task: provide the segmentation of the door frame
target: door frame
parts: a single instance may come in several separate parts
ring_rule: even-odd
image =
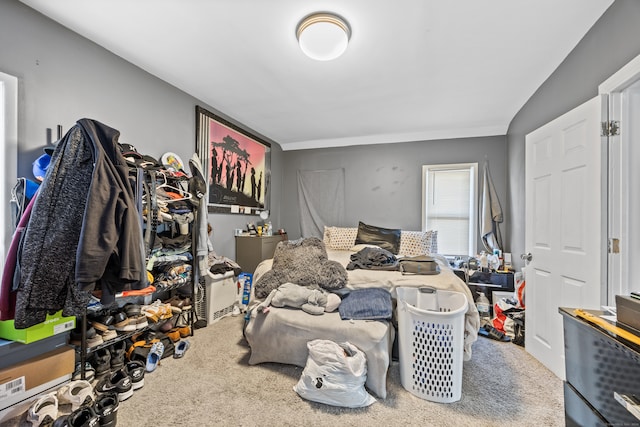
[[[620,253],[614,253],[609,249],[605,248],[603,258],[603,283],[608,284],[604,290],[603,300],[609,305],[615,305],[615,294],[629,294],[629,266],[634,265],[630,258],[628,225],[629,215],[628,196],[630,189],[630,180],[629,169],[622,160],[628,158],[626,154],[629,146],[629,136],[625,129],[628,125],[624,120],[630,116],[622,117],[625,112],[625,100],[622,94],[625,89],[640,80],[640,54],[598,86],[598,92],[602,99],[603,123],[614,119],[620,123],[620,135],[608,135],[604,148],[603,159],[607,160],[603,167],[603,171],[608,171],[603,178],[603,193],[606,197],[605,211],[603,215],[604,222],[602,226],[603,242],[607,242],[611,247],[611,239],[620,238]]]

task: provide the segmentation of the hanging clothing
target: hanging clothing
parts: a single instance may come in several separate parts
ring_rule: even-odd
[[[499,225],[503,220],[503,215],[502,211],[493,182],[492,182],[488,167],[488,163],[485,163],[484,167],[483,184],[480,213],[480,222],[481,236],[484,247],[491,253],[496,249],[503,250],[503,245]]]
[[[144,252],[141,227],[128,179],[127,164],[118,147],[118,131],[93,120],[81,119],[67,133],[57,145],[33,208],[26,232],[21,260],[22,270],[16,299],[15,316],[15,327],[19,329],[29,327],[45,320],[46,313],[62,310],[65,316],[79,316],[83,314],[89,301],[90,292],[99,281],[103,292],[103,304],[117,292],[128,288],[139,289],[148,285],[144,262]]]
[[[4,268],[0,285],[0,320],[3,321],[13,319],[15,314],[16,294],[17,286],[19,285],[20,269],[20,265],[18,261],[24,241],[24,236],[26,229],[37,195],[37,190],[34,196],[31,198],[21,215],[15,231],[14,232],[7,254]]]

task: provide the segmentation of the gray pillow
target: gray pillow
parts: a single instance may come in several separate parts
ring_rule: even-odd
[[[394,254],[398,254],[400,245],[401,229],[390,229],[369,225],[362,222],[359,222],[355,244],[364,244],[375,245],[384,249]]]

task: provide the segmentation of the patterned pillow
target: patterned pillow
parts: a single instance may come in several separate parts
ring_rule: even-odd
[[[414,256],[426,254],[437,253],[437,230],[429,230],[424,232],[420,231],[401,231],[400,247],[399,252],[400,255],[409,256]]]
[[[327,249],[342,250],[350,250],[350,248],[354,246],[358,230],[358,227],[330,227],[324,226],[324,232],[323,241]]]

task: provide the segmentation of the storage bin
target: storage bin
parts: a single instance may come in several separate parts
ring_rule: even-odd
[[[457,401],[461,398],[464,340],[464,316],[468,308],[468,301],[463,293],[436,289],[428,287],[417,288],[399,287],[397,290],[400,375],[402,384],[405,389],[418,397],[435,402],[448,403]]]

